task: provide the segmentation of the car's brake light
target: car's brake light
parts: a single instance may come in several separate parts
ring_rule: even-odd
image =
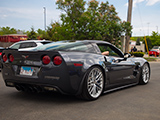
[[[81,63],[74,63],[75,68],[76,67],[80,67],[84,65]]]
[[[59,56],[55,56],[53,59],[53,63],[56,65],[60,65],[62,62],[62,58]]]
[[[5,54],[1,57],[3,58],[3,62],[6,62],[7,60],[7,56]]]
[[[9,56],[9,61],[12,62],[14,61],[14,57],[11,53]]]
[[[2,54],[2,52],[0,52],[0,57]]]
[[[43,64],[47,65],[48,64],[50,63],[50,57],[48,55],[44,55],[46,56],[43,56],[42,60]]]

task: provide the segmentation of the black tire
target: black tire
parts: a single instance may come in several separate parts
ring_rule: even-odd
[[[93,67],[88,70],[86,75],[85,78],[82,91],[81,95],[77,96],[80,98],[87,100],[95,100],[99,98],[99,97],[103,91],[104,85],[104,76],[102,71],[100,67],[96,66]]]
[[[139,84],[144,85],[148,83],[150,78],[150,69],[148,64],[146,63],[145,63],[142,68],[141,73],[141,75],[139,80]]]

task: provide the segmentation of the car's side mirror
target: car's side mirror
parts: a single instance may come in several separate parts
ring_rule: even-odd
[[[125,59],[129,58],[130,56],[131,58],[131,54],[127,53],[125,53],[124,56]]]

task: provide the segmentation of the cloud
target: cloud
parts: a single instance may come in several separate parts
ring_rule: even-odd
[[[0,26],[10,26],[15,27],[16,25],[16,28],[21,29],[27,30],[32,26],[34,26],[35,29],[41,28],[42,30],[43,26],[44,16],[44,11],[42,7],[37,8],[14,8],[4,7],[0,7]],[[58,10],[52,9],[47,9],[46,14],[46,21],[47,27],[51,22],[52,21],[59,21],[60,13],[62,13]]]
[[[159,2],[160,2],[160,0],[147,0],[147,4],[145,5],[151,6]]]
[[[133,8],[137,6],[135,5],[144,1],[146,0],[133,0]],[[125,6],[128,6],[128,3],[126,3]]]
[[[133,3],[133,7],[136,7],[136,4],[146,1],[144,0],[134,0]]]
[[[135,8],[137,4],[142,2],[146,2],[146,5],[149,6],[155,5],[156,3],[160,2],[160,0],[133,0],[133,8]],[[128,3],[126,3],[125,6],[128,6]]]
[[[35,15],[37,18],[37,14],[38,16],[43,13],[43,11],[31,9],[23,8],[12,8],[0,7],[0,12],[1,10],[0,15],[0,16],[4,18],[11,17],[22,18],[35,19]]]
[[[4,19],[8,17],[21,18],[29,19],[31,20],[35,20],[42,19],[43,17],[44,12],[43,9],[35,9],[31,8],[33,9],[23,8],[12,8],[0,7],[0,17]],[[47,10],[46,14],[48,15],[46,16],[50,18],[50,16],[57,16],[56,19],[59,17],[59,13],[61,13],[57,10]]]

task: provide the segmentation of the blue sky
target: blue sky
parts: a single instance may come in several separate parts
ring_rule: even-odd
[[[46,7],[47,27],[51,22],[52,21],[60,21],[60,17],[61,11],[55,8],[57,8],[57,7],[55,3],[56,0],[9,0],[0,0],[0,27],[4,27],[8,26],[13,28],[27,31],[28,29],[29,31],[32,26],[37,30],[38,28],[43,29],[44,29],[44,11],[43,7]],[[136,36],[151,35],[152,31],[158,31],[160,34],[160,0],[133,0],[132,22],[133,30],[132,29],[133,34],[131,35]],[[109,4],[111,4],[115,6],[117,13],[118,11],[118,16],[123,20],[127,21],[127,15],[128,5],[127,7],[128,0],[108,0]],[[97,0],[100,2],[104,2],[107,0]],[[90,0],[85,0],[88,1]]]

